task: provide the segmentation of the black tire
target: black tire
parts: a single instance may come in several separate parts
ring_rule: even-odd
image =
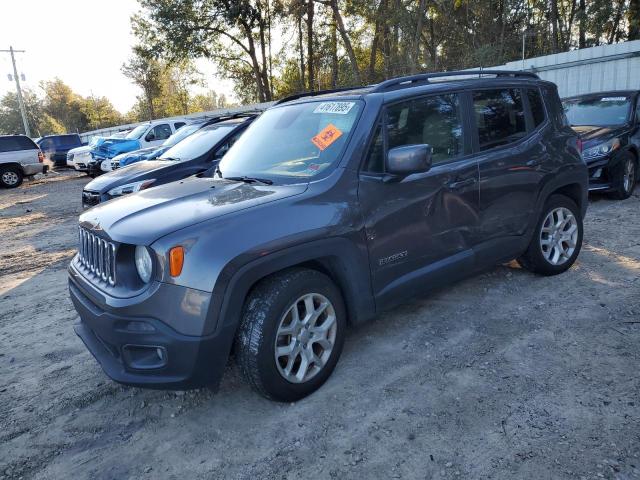
[[[611,173],[612,177],[612,183],[614,190],[609,194],[612,199],[623,200],[629,198],[632,194],[635,188],[638,178],[638,165],[637,160],[631,152],[625,152],[620,155],[619,161]],[[631,169],[631,177],[625,186],[625,177],[628,172],[627,169]]]
[[[7,188],[16,188],[22,184],[24,176],[20,168],[15,166],[9,166],[0,168],[0,186]]]
[[[314,392],[328,379],[336,365],[344,344],[346,321],[346,313],[343,300],[339,290],[329,277],[315,270],[296,268],[292,268],[270,276],[258,283],[252,290],[246,300],[235,346],[236,358],[244,377],[254,390],[269,399],[286,402],[297,401]],[[321,295],[328,299],[335,313],[335,339],[327,359],[315,375],[301,383],[292,383],[281,374],[275,358],[276,336],[281,320],[297,300],[310,293]]]
[[[577,206],[574,201],[564,195],[554,194],[549,197],[546,201],[532,238],[527,250],[517,261],[524,268],[534,273],[547,276],[556,275],[564,272],[572,266],[580,252],[583,238],[583,221],[580,209]],[[575,247],[572,254],[563,263],[557,264],[551,263],[545,256],[541,243],[541,233],[548,216],[551,212],[559,208],[564,208],[569,210],[573,215],[576,221],[577,229],[577,237]]]

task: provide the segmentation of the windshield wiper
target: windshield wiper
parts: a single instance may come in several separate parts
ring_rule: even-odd
[[[158,159],[163,160],[176,161],[180,161],[180,158],[174,157],[162,157]]]
[[[236,176],[234,177],[223,177],[226,179],[234,181],[241,181],[247,183],[261,183],[267,185],[272,185],[274,181],[267,179],[259,178],[244,176]]]

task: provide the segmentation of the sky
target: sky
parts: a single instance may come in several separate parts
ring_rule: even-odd
[[[29,88],[40,93],[39,82],[59,77],[76,92],[84,96],[106,96],[118,110],[124,113],[132,107],[140,90],[121,73],[121,66],[129,57],[136,38],[131,34],[130,17],[140,9],[136,0],[0,0],[0,50],[11,47],[26,51],[15,55],[19,74],[25,74],[26,80],[20,83],[23,88]],[[209,61],[201,60],[196,64],[204,76],[209,88],[233,98],[231,82],[215,78],[215,68]],[[15,83],[6,77],[13,72],[9,53],[0,53],[0,96],[10,91],[15,91]]]

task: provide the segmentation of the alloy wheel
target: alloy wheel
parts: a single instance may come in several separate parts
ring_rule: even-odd
[[[632,189],[635,182],[635,164],[633,160],[629,159],[626,163],[624,168],[623,177],[623,188],[626,193],[629,193]]]
[[[16,185],[19,181],[19,175],[12,171],[7,171],[2,173],[2,180],[6,185],[11,186]]]
[[[549,212],[544,221],[542,227],[540,234],[540,246],[544,257],[551,265],[562,265],[570,259],[576,248],[578,237],[578,223],[573,213],[568,209],[564,207],[558,207]]]
[[[335,344],[337,329],[336,313],[334,307],[326,297],[317,293],[309,293],[297,299],[286,311],[279,323],[275,341],[275,360],[279,373],[288,381],[292,383],[303,383],[313,378],[323,369],[330,357]]]

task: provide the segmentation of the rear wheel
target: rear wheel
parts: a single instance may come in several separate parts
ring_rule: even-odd
[[[620,200],[629,198],[632,194],[635,188],[637,181],[637,165],[636,160],[633,154],[629,152],[625,152],[613,172],[613,185],[615,190],[611,193],[611,197]]]
[[[260,282],[247,297],[236,342],[236,354],[243,376],[256,391],[267,398],[280,401],[296,401],[310,394],[319,388],[331,374],[338,360],[343,346],[346,323],[346,313],[340,292],[327,276],[314,270],[302,269],[290,269],[274,275]]]
[[[583,224],[580,210],[571,199],[563,195],[556,194],[547,199],[533,237],[527,251],[518,259],[518,263],[523,267],[535,273],[546,275],[554,275],[564,272],[573,265],[581,249],[583,234]]]
[[[23,180],[23,174],[20,168],[13,166],[9,166],[0,169],[0,185],[6,188],[15,188],[22,184]]]

